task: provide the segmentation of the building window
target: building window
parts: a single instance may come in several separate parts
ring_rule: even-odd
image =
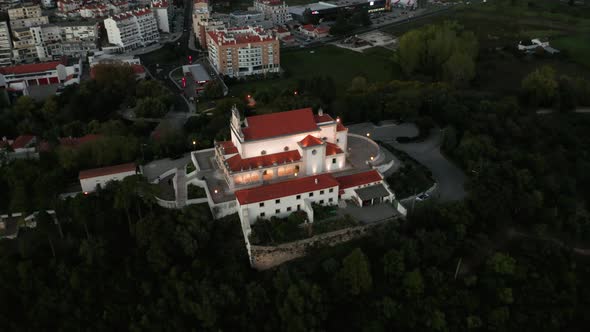
[[[336,164],[336,158],[333,158],[332,160],[332,164]]]
[[[297,200],[301,199],[301,195],[297,195],[296,198]]]
[[[276,199],[275,202],[277,204],[281,203],[280,202],[280,199]]]
[[[339,143],[339,139],[337,137],[336,142]]]
[[[280,212],[280,209],[276,209],[275,212],[277,214],[281,213]]]
[[[320,204],[324,204],[324,200],[320,200],[319,202]]]
[[[314,195],[314,194],[312,191],[310,194],[309,192],[309,197],[313,197]]]
[[[264,202],[260,202],[262,203],[259,203],[259,207],[264,207]]]
[[[298,212],[301,208],[300,209],[300,204],[298,204],[297,206],[297,210]]]
[[[265,213],[263,211],[261,214],[260,212],[260,217],[265,217]]]
[[[261,153],[261,155],[266,155],[267,151],[266,153],[266,150],[262,150]]]
[[[328,201],[329,202],[333,202],[333,198],[329,198]]]
[[[331,188],[329,189],[329,193],[331,193],[335,190],[332,188]]]
[[[288,212],[292,210],[292,208],[291,207],[287,207],[287,210]]]
[[[324,190],[321,190],[319,194],[322,195],[324,194]]]
[[[315,150],[312,150],[312,155],[316,155],[317,154],[317,150],[313,149]]]
[[[284,149],[284,151],[289,151],[289,147],[287,146],[285,146]]]

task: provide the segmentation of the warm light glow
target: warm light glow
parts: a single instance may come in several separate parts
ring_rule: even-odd
[[[217,188],[216,190],[215,188],[214,193],[217,194],[218,192]]]
[[[370,137],[370,133],[367,133],[366,136],[369,137]]]
[[[374,157],[372,156],[370,158],[372,162],[374,159]]]
[[[251,95],[249,93],[247,96],[248,99],[251,99]]]
[[[298,176],[298,173],[296,172],[295,171],[294,176]]]
[[[196,141],[194,139],[192,142],[193,145],[196,145]]]
[[[340,122],[340,118],[338,116],[336,120],[338,122]]]
[[[298,95],[298,91],[295,90],[294,93],[294,95]]]
[[[85,190],[84,195],[88,195],[88,192],[86,191]]]

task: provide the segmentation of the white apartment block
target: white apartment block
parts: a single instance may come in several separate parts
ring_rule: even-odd
[[[265,14],[265,18],[272,21],[276,25],[282,25],[291,20],[292,20],[292,16],[288,11],[288,5],[284,1],[276,0],[254,0],[254,9]]]
[[[12,41],[9,30],[7,22],[0,22],[0,66],[5,66],[11,64],[12,56]]]
[[[159,38],[158,25],[155,17],[153,13],[150,9],[139,10],[131,11],[110,17],[104,20],[104,24],[107,32],[109,43],[120,47],[121,51],[126,51],[156,43],[158,42]]]
[[[162,0],[160,1],[156,1],[152,2],[152,10],[156,18],[159,30],[165,33],[170,33],[170,24],[172,13],[172,9],[167,1]]]
[[[8,12],[10,23],[11,29],[18,29],[44,25],[49,23],[48,16],[42,16],[41,8],[38,4],[34,6],[26,6],[9,9]]]
[[[58,58],[64,55],[77,57],[84,56],[89,52],[97,49],[96,43],[98,36],[98,27],[96,23],[86,22],[70,22],[58,25],[46,25],[14,30],[13,32],[14,38],[13,57],[16,62],[30,62],[36,59],[42,61],[46,61]]]

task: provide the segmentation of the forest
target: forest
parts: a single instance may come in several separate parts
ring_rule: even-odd
[[[299,80],[295,86],[283,89],[273,87],[255,92],[259,112],[313,106],[351,123],[387,120],[416,123],[424,136],[434,127],[443,129],[442,152],[467,174],[467,199],[459,202],[424,202],[403,221],[386,224],[367,237],[329,248],[314,248],[308,256],[266,271],[254,271],[249,264],[237,215],[214,221],[207,205],[193,205],[180,210],[166,210],[154,204],[154,188],[138,175],[112,184],[100,191],[63,200],[57,197],[82,168],[106,165],[114,161],[143,162],[188,151],[193,139],[203,148],[227,136],[228,111],[235,102],[250,115],[241,98],[220,99],[209,117],[192,117],[180,132],[163,133],[159,140],[150,135],[154,128],[144,123],[121,121],[116,112],[130,105],[171,102],[154,81],[136,83],[124,69],[103,69],[104,79],[89,81],[41,104],[24,97],[0,110],[0,130],[10,136],[31,133],[53,143],[60,137],[100,134],[106,139],[73,151],[56,148],[41,154],[39,160],[4,161],[0,169],[0,211],[27,212],[54,208],[58,222],[40,212],[37,228],[23,231],[16,240],[0,240],[0,330],[15,331],[480,331],[587,331],[590,321],[590,174],[590,114],[577,111],[590,105],[590,82],[583,75],[575,76],[541,64],[520,81],[518,91],[501,95],[472,86],[478,79],[478,47],[474,35],[453,22],[417,29],[400,44],[403,49],[391,62],[401,67],[414,51],[423,61],[406,70],[404,79],[375,83],[360,75],[351,81],[345,94],[336,95],[332,77],[315,76]],[[452,40],[453,47],[440,51],[440,40]],[[413,40],[430,41],[416,48]]]

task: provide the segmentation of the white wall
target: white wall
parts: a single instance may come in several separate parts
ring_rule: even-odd
[[[325,160],[325,153],[326,145],[325,144],[303,149],[301,153],[303,157],[304,164],[303,169],[303,173],[307,175],[312,175],[322,173],[324,172]],[[316,151],[315,155],[312,151]]]
[[[274,216],[281,217],[286,217],[297,210],[297,205],[299,205],[301,210],[304,210],[304,200],[308,200],[312,203],[316,203],[326,205],[334,205],[338,203],[338,186],[299,194],[301,198],[297,199],[297,195],[288,196],[280,198],[280,202],[276,204],[275,199],[266,201],[243,205],[240,205],[238,200],[238,209],[240,218],[247,218],[251,225],[253,223],[259,218],[269,219]],[[275,213],[277,209],[281,209],[279,213]],[[314,193],[312,197],[309,197],[310,193]],[[264,203],[264,206],[260,207],[260,203]],[[286,209],[290,207],[290,212]],[[261,216],[261,212],[266,215]],[[319,193],[323,191],[323,195]]]
[[[336,125],[335,123],[333,124],[320,126],[321,132],[320,130],[319,138],[322,139],[326,137],[328,142],[332,143],[336,143]]]
[[[336,132],[336,137],[337,139],[335,143],[336,144],[346,153],[347,153],[347,143],[348,131],[346,130],[344,131],[342,131]]]
[[[134,171],[128,171],[130,172],[125,172],[114,174],[102,176],[95,177],[93,178],[81,179],[80,182],[83,192],[91,192],[96,190],[96,186],[99,185],[103,188],[109,181],[119,181],[123,179],[128,176],[134,175],[137,173]]]
[[[324,171],[331,172],[329,171],[334,171],[342,169],[345,167],[345,154],[343,153],[341,154],[333,155],[325,157],[325,162]],[[336,163],[333,163],[332,159],[336,159]]]

